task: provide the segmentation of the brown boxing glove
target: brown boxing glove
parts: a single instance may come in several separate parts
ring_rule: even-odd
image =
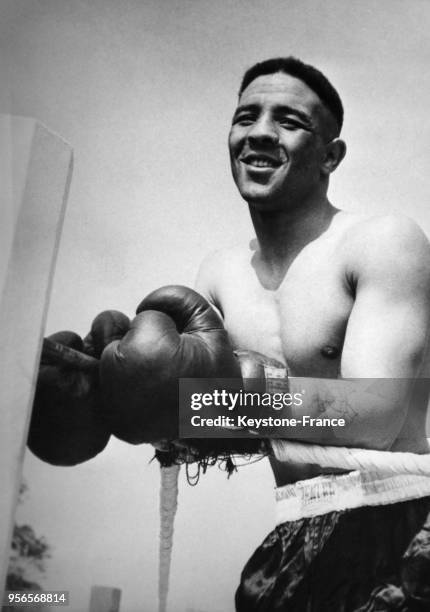
[[[146,442],[153,443],[159,450],[158,457],[165,465],[184,458],[183,449],[187,460],[204,461],[235,453],[248,454],[260,451],[261,443],[259,439],[244,438],[236,440],[232,437],[178,441],[178,382],[180,378],[221,379],[234,379],[238,383],[244,377],[259,381],[265,386],[265,370],[272,361],[257,353],[242,351],[235,354],[221,319],[205,298],[189,288],[180,286],[168,286],[154,291],[142,301],[137,310],[137,315],[130,325],[130,330],[119,340],[110,344],[103,352],[101,360],[101,381],[106,411],[112,424],[112,433],[124,441],[136,444]]]
[[[89,460],[103,450],[107,444],[110,436],[110,425],[103,412],[99,376],[99,363],[97,358],[109,343],[121,337],[129,330],[129,318],[117,311],[105,311],[96,317],[89,333],[83,341],[78,334],[66,331],[51,335],[44,344],[35,395],[27,443],[29,448],[38,458],[53,465],[70,466]]]

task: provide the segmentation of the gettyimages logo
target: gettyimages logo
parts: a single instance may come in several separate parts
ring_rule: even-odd
[[[273,393],[265,392],[261,393],[249,392],[242,390],[235,392],[228,391],[225,389],[215,389],[211,392],[198,392],[192,393],[190,401],[190,406],[192,410],[199,410],[205,407],[212,407],[225,408],[229,411],[237,410],[241,408],[268,407],[278,411],[293,406],[301,406],[303,403],[302,393],[297,392],[293,394],[278,392]]]

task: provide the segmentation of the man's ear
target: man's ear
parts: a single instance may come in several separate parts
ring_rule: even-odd
[[[344,141],[339,138],[335,138],[325,145],[325,157],[323,160],[321,168],[323,175],[327,176],[333,172],[338,166],[341,162],[345,156],[346,152],[346,145]]]

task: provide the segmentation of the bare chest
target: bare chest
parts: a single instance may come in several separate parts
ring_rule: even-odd
[[[317,249],[308,249],[293,262],[277,290],[266,289],[252,266],[232,274],[222,293],[222,304],[226,327],[236,348],[256,350],[287,363],[291,374],[298,376],[337,377],[339,370],[340,360],[347,322],[353,305],[353,299],[346,282],[343,266],[334,252],[322,253]]]

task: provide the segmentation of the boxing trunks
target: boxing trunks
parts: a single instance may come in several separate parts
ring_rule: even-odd
[[[419,598],[412,600],[402,585],[404,553],[412,546],[415,554],[421,546],[424,565],[430,557],[430,519],[422,530],[430,510],[430,477],[402,476],[384,477],[356,472],[347,474],[322,476],[277,489],[277,525],[254,553],[244,568],[236,595],[236,612],[369,612],[387,610],[430,610],[430,603],[420,604]],[[418,583],[427,570],[418,565],[413,567]],[[415,537],[421,529],[421,539]],[[422,594],[423,589],[418,586],[418,591]]]

